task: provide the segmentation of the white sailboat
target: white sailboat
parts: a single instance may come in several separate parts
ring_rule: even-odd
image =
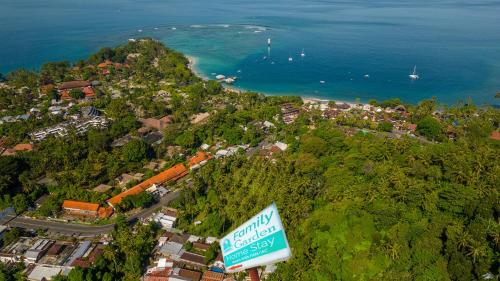
[[[303,48],[302,51],[300,55],[302,56],[300,57],[305,57],[305,53]]]
[[[416,71],[416,67],[415,65],[412,73],[412,74],[409,75],[409,78],[412,80],[418,80],[419,78],[419,76]]]

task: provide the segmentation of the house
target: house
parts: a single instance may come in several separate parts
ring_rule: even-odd
[[[98,212],[99,219],[100,218],[106,218],[110,217],[113,213],[114,211],[112,207],[108,206],[109,207],[99,207]]]
[[[121,193],[106,201],[113,207],[120,203],[123,198],[130,195],[134,195],[140,193],[154,184],[161,184],[167,182],[176,180],[185,176],[189,172],[183,164],[178,164],[160,173]]]
[[[108,66],[112,66],[113,64],[113,62],[109,60],[105,60],[104,62],[98,64],[97,67],[100,68],[107,68]]]
[[[159,251],[160,254],[166,257],[170,257],[174,260],[180,259],[179,258],[182,253],[183,244],[171,241],[169,241],[162,245],[162,246]]]
[[[104,184],[101,184],[97,186],[98,187],[93,188],[93,191],[101,193],[104,193],[110,190],[111,188],[112,190],[112,186]]]
[[[53,244],[48,250],[46,254],[48,256],[55,257],[57,256],[64,250],[65,246],[66,245],[60,244]]]
[[[140,173],[135,173],[134,175],[130,175],[130,174],[125,173],[115,179],[118,183],[119,186],[125,186],[129,183],[135,181],[141,181],[144,175]]]
[[[191,270],[178,268],[174,268],[171,273],[169,280],[170,281],[199,281],[202,275],[200,272]]]
[[[163,138],[163,134],[161,132],[155,131],[153,132],[152,132],[143,137],[143,139],[147,144],[152,145],[159,145],[161,142]]]
[[[146,189],[146,191],[150,193],[154,196],[160,197],[160,198],[167,194],[167,193],[171,190],[167,189],[161,185],[153,184],[152,186]]]
[[[27,262],[31,263],[35,263],[47,252],[54,242],[50,240],[45,239],[41,239],[39,240],[38,240],[28,249],[24,255],[24,258],[25,256]]]
[[[91,217],[97,217],[99,208],[99,204],[85,202],[69,200],[65,200],[63,203],[62,207],[65,212],[72,215]]]
[[[80,110],[83,117],[96,117],[100,115],[100,114],[99,110],[92,106],[85,106],[87,107],[82,107]]]
[[[210,245],[208,244],[201,243],[197,242],[193,242],[192,244],[194,249],[201,251],[207,251],[210,247]]]
[[[103,245],[99,245],[95,247],[94,248],[86,258],[81,257],[77,258],[72,262],[71,266],[78,266],[82,268],[87,268],[100,256],[104,253]]]
[[[418,125],[414,124],[410,123],[411,124],[407,124],[407,126],[406,126],[408,130],[412,133],[416,132],[417,126]]]
[[[71,81],[62,83],[58,88],[58,91],[62,100],[71,100],[72,98],[69,94],[71,90],[79,90],[84,94],[86,98],[93,98],[95,95],[95,93],[90,82],[77,80],[78,81]]]
[[[28,280],[33,281],[47,281],[51,280],[56,276],[60,274],[63,270],[64,269],[60,266],[42,265],[36,265],[33,269],[29,274],[28,276]]]
[[[82,89],[82,91],[85,96],[85,98],[94,98],[95,96],[95,92],[93,88],[91,87],[86,87]]]
[[[172,118],[169,116],[165,116],[159,119],[151,118],[144,119],[140,118],[139,117],[139,122],[141,122],[144,127],[152,128],[161,131],[163,131],[167,126],[168,125],[172,123]]]
[[[190,119],[191,124],[197,124],[201,123],[205,121],[210,117],[210,113],[206,112],[205,113],[201,113],[191,116]]]
[[[87,81],[84,81],[78,80],[76,81],[70,81],[62,83],[58,88],[59,92],[60,91],[75,89],[81,89],[87,87],[91,87],[91,83]]]
[[[293,123],[298,117],[300,112],[298,108],[297,110],[292,104],[288,103],[281,105],[281,109],[284,123],[288,125],[289,124]]]
[[[205,271],[203,275],[201,281],[223,281],[224,278],[224,274],[222,273],[215,272],[211,271]]]
[[[184,262],[195,267],[204,267],[208,264],[207,263],[204,256],[197,254],[189,252],[184,252],[180,257],[180,261]]]
[[[18,144],[16,145],[12,148],[6,148],[2,153],[3,156],[15,155],[17,152],[26,151],[32,151],[33,149],[33,145],[28,143],[26,144]]]
[[[167,281],[171,280],[169,278],[171,271],[172,273],[172,268],[167,267],[167,268],[156,269],[152,271],[147,272],[144,276],[143,280],[146,281]]]
[[[195,156],[189,159],[189,165],[191,170],[193,170],[197,169],[205,164],[211,157],[210,155],[202,151],[198,151]]]
[[[78,259],[84,256],[86,252],[90,249],[91,245],[91,242],[89,241],[82,241],[78,246],[72,253],[70,257],[66,260],[65,265],[70,266]]]

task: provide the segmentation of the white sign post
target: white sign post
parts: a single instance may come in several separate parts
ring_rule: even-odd
[[[289,259],[291,256],[291,252],[276,205],[275,202],[227,235],[221,241],[221,246],[226,272],[232,273],[259,266],[270,264]]]

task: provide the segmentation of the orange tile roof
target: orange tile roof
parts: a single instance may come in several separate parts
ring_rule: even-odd
[[[95,93],[92,87],[84,87],[82,91],[86,97],[92,97],[96,94]]]
[[[107,201],[110,205],[114,206],[122,201],[121,200],[127,196],[132,195],[138,194],[152,185],[162,183],[169,181],[178,179],[186,175],[188,172],[184,164],[178,164],[152,177],[129,189],[113,197]]]
[[[110,217],[113,213],[114,212],[112,207],[100,207],[98,210],[98,214],[100,218],[106,218]]]
[[[92,211],[97,212],[99,208],[99,204],[84,202],[79,201],[65,200],[63,203],[62,207],[65,209],[73,209],[85,211]]]
[[[190,159],[189,160],[189,166],[191,167],[196,165],[205,160],[210,159],[210,156],[206,153],[202,151],[198,151],[196,155]]]
[[[18,145],[14,146],[14,150],[19,151],[32,151],[33,149],[33,145],[31,144],[16,144]]]
[[[63,91],[62,91],[61,95],[61,99],[64,100],[69,100],[73,98],[69,95],[69,91],[65,90]]]
[[[106,60],[106,61],[101,63],[97,65],[99,68],[104,68],[108,66],[108,65],[112,65],[112,62],[110,60]]]

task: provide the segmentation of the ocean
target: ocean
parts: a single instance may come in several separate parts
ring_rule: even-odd
[[[73,61],[85,58],[102,47],[126,43],[129,38],[152,37],[181,52],[197,58],[196,68],[200,75],[213,79],[216,74],[239,77],[233,87],[275,95],[297,95],[346,101],[399,98],[410,103],[433,97],[446,104],[472,100],[477,104],[499,105],[500,101],[493,96],[500,91],[500,0],[422,0],[418,1],[398,0],[316,0],[306,1],[292,0],[254,1],[232,0],[111,0],[107,1],[97,0],[0,0],[0,72],[5,73],[21,67],[35,69],[45,62],[67,60]],[[420,79],[415,81],[408,79],[415,65]],[[266,44],[269,37],[272,41],[271,48]]]

